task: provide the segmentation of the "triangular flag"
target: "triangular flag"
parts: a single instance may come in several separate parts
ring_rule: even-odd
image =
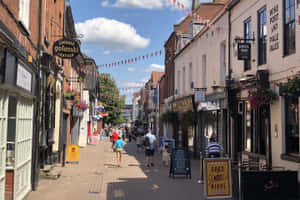
[[[182,11],[184,11],[184,5],[182,3],[181,7],[182,5]]]
[[[190,13],[190,17],[193,17],[193,14],[191,10]]]
[[[158,52],[157,54],[157,50],[155,53],[155,56],[157,56]]]
[[[189,9],[187,7],[186,9],[186,15],[190,14],[189,13]]]
[[[177,5],[180,10],[180,2],[178,2]]]

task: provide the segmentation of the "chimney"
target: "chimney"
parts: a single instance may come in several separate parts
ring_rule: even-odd
[[[198,0],[193,0],[192,8],[193,12],[198,6]]]

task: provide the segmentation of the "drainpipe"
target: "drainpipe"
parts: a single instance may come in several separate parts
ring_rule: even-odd
[[[63,97],[64,91],[64,81],[65,75],[63,70],[62,76],[61,89],[61,101],[60,118],[60,129],[59,146],[59,153],[58,158],[59,162],[62,162],[62,167],[66,166],[65,165],[65,156],[62,156],[62,154],[65,155],[65,146],[67,145],[63,144],[67,141],[64,141],[64,138],[67,138],[62,135],[67,134],[67,131],[65,134],[63,131],[64,124],[63,116],[64,118],[63,114],[64,96]],[[62,33],[63,39],[65,36],[65,19],[66,5],[66,1],[64,0],[64,6],[63,23],[63,35]],[[64,64],[64,59],[63,62]]]
[[[227,153],[229,154],[229,158],[233,156],[233,149],[234,149],[232,145],[233,145],[231,141],[232,137],[231,130],[231,122],[230,118],[231,114],[230,107],[230,82],[232,81],[231,70],[231,8],[227,8],[228,16],[228,79],[226,83],[227,95]]]
[[[38,42],[36,56],[37,73],[36,76],[36,85],[35,89],[36,95],[35,108],[34,110],[36,118],[36,123],[34,127],[32,142],[32,157],[31,178],[31,185],[33,192],[37,189],[39,178],[40,171],[39,162],[39,152],[40,154],[39,147],[39,141],[40,121],[40,80],[40,67],[41,61],[40,57],[41,51],[41,33],[42,19],[41,21],[42,15],[42,0],[39,0],[39,9],[38,18],[39,22],[38,29]]]

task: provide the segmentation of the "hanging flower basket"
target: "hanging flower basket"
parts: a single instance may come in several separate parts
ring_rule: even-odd
[[[276,84],[278,87],[279,85],[279,92],[280,96],[290,96],[299,97],[300,95],[300,77],[298,76],[297,76],[293,78],[288,78],[288,82]]]
[[[248,100],[250,104],[252,110],[253,109],[260,107],[264,107],[263,106],[271,104],[274,100],[276,100],[278,96],[277,95],[275,92],[268,88],[263,88],[259,86],[255,86],[256,91],[248,91]]]
[[[64,94],[64,98],[68,100],[74,100],[75,95],[76,95],[74,91],[72,91],[69,87],[66,92]]]

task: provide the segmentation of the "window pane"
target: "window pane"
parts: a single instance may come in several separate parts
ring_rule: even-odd
[[[298,114],[299,109],[299,105],[298,98],[292,97],[286,97],[285,102],[286,100],[286,107],[285,105],[286,111],[286,152],[289,153],[294,153],[298,154],[299,152],[299,112]]]
[[[290,10],[290,21],[293,21],[295,18],[295,11],[294,7],[291,7]]]

